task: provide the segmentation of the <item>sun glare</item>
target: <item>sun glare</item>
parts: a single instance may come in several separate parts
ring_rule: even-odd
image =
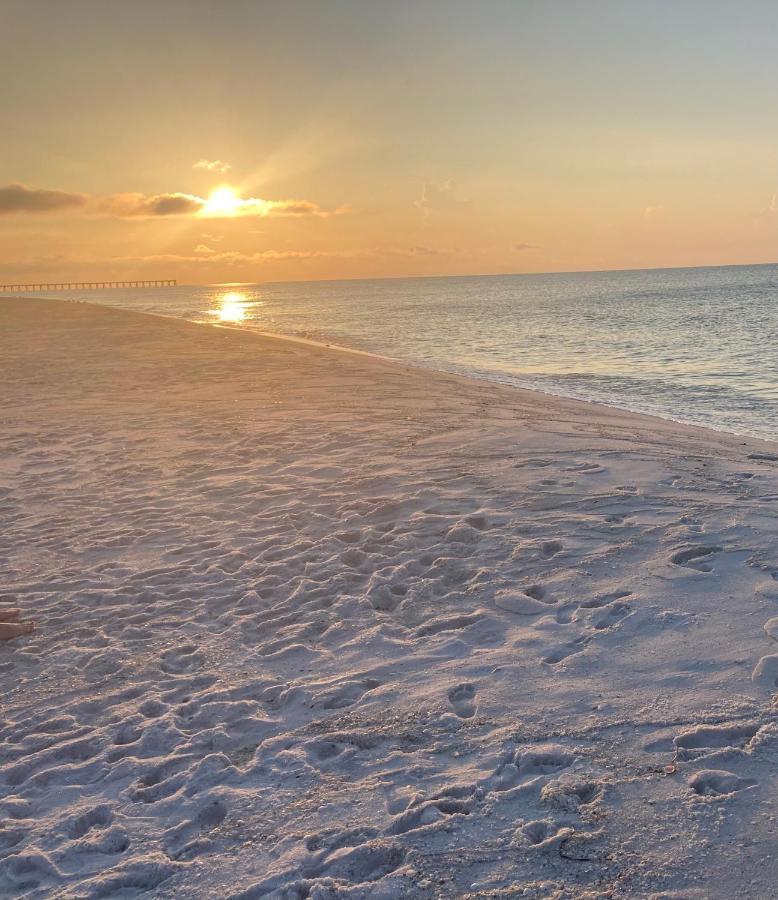
[[[247,301],[245,295],[235,292],[229,292],[219,299],[219,306],[215,313],[219,321],[235,323],[241,322],[246,318],[247,312]]]
[[[206,216],[213,216],[228,217],[236,214],[241,204],[241,200],[233,189],[229,187],[220,187],[211,193],[202,209],[202,214]]]

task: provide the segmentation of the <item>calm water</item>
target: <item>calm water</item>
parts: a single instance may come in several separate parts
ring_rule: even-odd
[[[377,280],[172,288],[155,290],[70,292],[64,296],[202,321],[219,321],[358,348],[426,367],[463,373],[732,431],[778,439],[778,265],[765,266],[570,274]]]

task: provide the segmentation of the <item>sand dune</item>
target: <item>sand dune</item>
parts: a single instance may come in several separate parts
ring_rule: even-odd
[[[157,897],[393,898],[398,897],[773,897],[778,879],[775,846],[776,711],[771,700],[778,680],[778,449],[772,445],[283,340],[85,305],[24,299],[0,301],[0,354],[3,394],[0,440],[0,601],[39,623],[37,633],[0,644],[0,895],[12,897],[115,897],[146,891]]]

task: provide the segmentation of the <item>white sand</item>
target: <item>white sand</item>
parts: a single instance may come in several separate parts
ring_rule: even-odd
[[[0,446],[0,602],[13,602],[39,622],[38,634],[0,645],[0,895],[11,897],[246,897],[323,898],[466,897],[775,897],[778,734],[771,697],[778,677],[778,455],[778,448],[616,411],[256,335],[84,305],[24,299],[0,301],[0,354],[3,394]]]

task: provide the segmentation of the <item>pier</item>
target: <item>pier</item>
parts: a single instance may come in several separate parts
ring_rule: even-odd
[[[76,290],[88,290],[122,288],[139,288],[172,287],[177,285],[177,281],[172,279],[157,279],[151,280],[102,281],[96,282],[31,283],[23,284],[0,284],[0,292],[28,292]]]

